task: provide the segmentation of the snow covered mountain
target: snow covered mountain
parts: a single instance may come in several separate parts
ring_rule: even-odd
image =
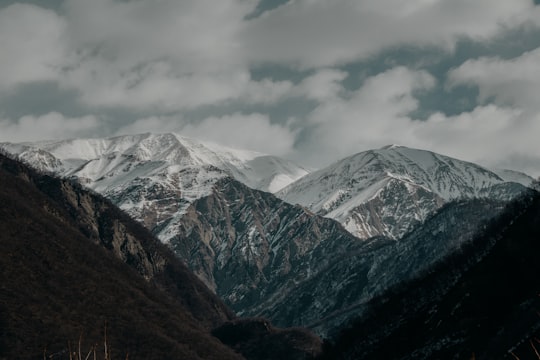
[[[398,147],[389,147],[358,154],[311,174],[300,167],[276,157],[204,144],[172,134],[156,135],[145,134],[115,138],[0,145],[34,166],[67,177],[72,177],[106,196],[147,227],[164,242],[217,294],[238,313],[251,316],[264,315],[280,326],[311,325],[323,334],[345,322],[346,318],[361,312],[361,305],[385,289],[413,276],[469,239],[481,224],[495,215],[505,201],[524,191],[529,178],[522,174],[501,172],[495,173],[479,166],[425,151]],[[485,202],[445,207],[452,199],[485,198]],[[291,183],[277,193],[284,201],[269,193]],[[370,239],[361,242],[352,234]]]
[[[529,186],[533,179],[524,174],[506,171],[494,172],[480,166],[427,151],[393,145],[356,154],[303,177],[275,194],[287,202],[304,206],[317,214],[337,220],[344,225],[347,230],[357,237],[364,238],[380,235],[398,239],[415,226],[422,222],[444,204],[452,200],[479,198],[503,200],[511,199],[524,188],[519,185]]]
[[[160,229],[157,233],[161,240],[166,242],[175,235],[175,226],[193,201],[211,194],[213,185],[222,178],[232,177],[252,188],[271,192],[275,192],[295,180],[307,174],[307,170],[291,162],[269,155],[243,150],[237,150],[201,142],[172,133],[165,134],[147,134],[124,136],[102,139],[82,139],[15,144],[3,142],[0,146],[10,153],[17,154],[20,159],[42,170],[49,171],[64,177],[73,177],[86,186],[108,197],[121,208],[151,229]]]

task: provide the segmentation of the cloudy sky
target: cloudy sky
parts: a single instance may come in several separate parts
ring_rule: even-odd
[[[540,6],[534,0],[103,0],[38,0],[17,2],[0,0],[0,141],[24,141],[79,137],[99,137],[133,133],[177,131],[187,136],[290,158],[310,167],[319,167],[347,155],[392,143],[431,150],[491,166],[519,169],[540,177]]]

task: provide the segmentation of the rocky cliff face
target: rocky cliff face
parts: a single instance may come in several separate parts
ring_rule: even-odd
[[[212,195],[196,201],[188,209],[177,230],[178,235],[170,241],[171,247],[216,293],[241,314],[257,315],[269,306],[276,306],[286,300],[289,292],[299,284],[311,278],[324,269],[331,259],[361,244],[335,221],[317,216],[302,208],[285,203],[268,193],[254,190],[232,179],[224,179],[216,184]],[[281,319],[280,324],[287,323],[286,319]]]
[[[200,317],[201,323],[210,328],[234,317],[233,313],[198,280],[186,267],[181,264],[173,253],[165,246],[156,240],[150,232],[121,211],[108,200],[83,188],[79,184],[72,181],[34,173],[22,165],[6,158],[3,165],[10,168],[12,175],[26,179],[30,186],[35,186],[36,190],[46,195],[47,201],[42,204],[44,210],[68,226],[75,226],[83,235],[96,244],[109,250],[114,256],[134,269],[144,278],[169,291],[175,296],[181,295],[186,302],[195,306],[193,313]],[[193,285],[197,290],[198,295],[188,292],[183,293],[182,281]]]

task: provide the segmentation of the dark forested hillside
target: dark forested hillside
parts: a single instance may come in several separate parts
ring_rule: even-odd
[[[42,359],[45,354],[55,359],[68,359],[69,348],[78,349],[80,339],[83,357],[93,345],[98,344],[102,355],[106,328],[108,347],[114,359],[124,359],[128,353],[130,359],[234,359],[243,357],[210,334],[211,330],[234,319],[234,314],[187,269],[172,253],[141,226],[100,196],[90,193],[73,183],[37,173],[16,161],[0,155],[0,359]],[[310,351],[320,346],[317,337],[309,336],[306,340]],[[298,331],[290,330],[285,333],[301,342]],[[254,359],[271,358],[271,354],[266,353]],[[250,336],[263,345],[267,340]],[[292,350],[298,343],[288,343]]]
[[[506,207],[505,211],[470,242],[446,258],[418,279],[400,286],[372,301],[368,313],[330,342],[326,350],[327,359],[472,359],[538,359],[533,344],[539,349],[540,311],[540,195],[532,192]]]
[[[168,262],[168,255],[156,244],[145,251],[129,247],[150,245],[151,240],[143,229],[125,219],[105,201],[66,182],[37,174],[18,163],[2,157],[0,161],[0,324],[0,358],[11,359],[43,358],[43,353],[56,354],[55,358],[67,358],[68,341],[74,346],[82,335],[82,347],[87,352],[94,343],[103,343],[105,326],[107,327],[109,347],[114,358],[124,358],[128,352],[131,359],[196,358],[240,358],[210,334],[206,328],[232,316],[224,306],[178,262]],[[98,236],[98,233],[113,232],[116,227],[129,241],[119,243],[119,253],[108,251],[105,246],[115,247],[115,236]],[[149,282],[139,275],[143,270],[137,259],[130,259],[128,254],[147,257],[147,278],[154,278]],[[104,210],[100,219],[91,219],[84,212],[92,208]],[[78,196],[80,206],[70,207],[68,196]],[[126,254],[126,263],[117,260],[121,253]]]

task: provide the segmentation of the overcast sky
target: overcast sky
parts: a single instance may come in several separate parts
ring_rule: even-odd
[[[540,7],[531,0],[95,0],[40,0],[16,2],[0,0],[0,141],[23,141],[80,137],[99,137],[134,133],[175,131],[187,136],[286,157],[310,167],[320,167],[347,155],[392,143],[431,150],[490,166],[512,168],[540,177]]]

